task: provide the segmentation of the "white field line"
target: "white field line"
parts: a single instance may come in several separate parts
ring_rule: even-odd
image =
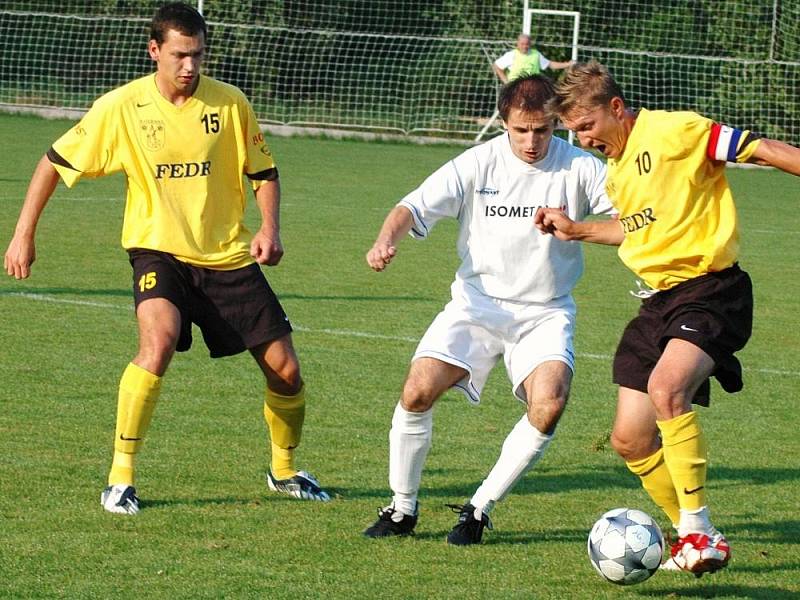
[[[36,301],[118,310],[132,310],[132,306],[125,306],[117,304],[59,298],[42,294],[23,292],[0,292],[0,297],[4,296],[19,297]],[[406,336],[400,336],[380,334],[350,330],[331,329],[325,328],[320,329],[309,328],[292,323],[292,327],[297,331],[315,334],[320,334],[344,337],[353,337],[369,339],[378,339],[414,343],[418,342],[418,338]],[[759,368],[744,368],[744,370],[764,374],[787,376],[800,376],[800,371]],[[577,357],[595,360],[608,361],[612,360],[612,355],[585,353],[577,353]]]

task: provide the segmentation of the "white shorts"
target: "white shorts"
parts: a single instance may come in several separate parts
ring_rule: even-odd
[[[507,373],[512,385],[512,392],[522,402],[527,403],[523,383],[540,363],[554,360],[566,363],[574,373],[574,355],[573,342],[576,308],[571,296],[562,297],[545,304],[519,303],[495,299],[479,294],[456,293],[455,284],[453,298],[435,318],[420,341],[412,360],[424,357],[434,358],[465,369],[469,374],[454,386],[465,394],[470,401],[477,404],[490,372],[502,355]]]

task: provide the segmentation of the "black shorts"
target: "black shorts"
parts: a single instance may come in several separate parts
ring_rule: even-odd
[[[181,330],[177,346],[178,351],[187,351],[192,345],[191,324],[197,324],[212,357],[230,356],[282,337],[292,331],[288,318],[257,263],[230,271],[208,269],[187,264],[166,253],[143,249],[132,249],[128,251],[133,271],[133,289],[136,308],[142,301],[152,298],[165,298],[177,307],[182,317]]]
[[[715,361],[715,368],[713,374],[726,392],[737,392],[743,388],[741,366],[734,353],[744,347],[752,332],[753,297],[751,280],[748,274],[735,265],[720,272],[710,273],[685,282],[644,300],[637,317],[628,324],[619,343],[613,362],[613,382],[619,385],[646,393],[650,375],[671,337],[685,340],[699,347]],[[693,403],[708,406],[711,385],[707,379],[699,389]]]

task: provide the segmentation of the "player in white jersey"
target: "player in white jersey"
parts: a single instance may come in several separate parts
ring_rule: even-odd
[[[484,527],[492,528],[489,513],[548,447],[566,403],[574,368],[573,337],[576,309],[571,293],[583,269],[580,245],[562,243],[537,231],[532,221],[539,207],[559,208],[576,220],[613,210],[605,194],[605,168],[602,162],[553,135],[555,120],[544,108],[553,93],[553,84],[545,77],[534,75],[514,80],[502,89],[497,105],[508,132],[467,151],[441,167],[391,210],[366,258],[370,268],[382,272],[395,256],[397,242],[407,234],[424,239],[440,219],[450,217],[459,221],[457,248],[461,263],[451,288],[452,299],[435,319],[419,343],[392,420],[389,477],[394,501],[379,511],[379,519],[363,533],[370,538],[412,534],[418,518],[418,494],[424,462],[432,442],[432,404],[448,389],[455,386],[476,404],[491,369],[502,356],[515,395],[528,409],[507,437],[498,460],[472,498],[463,505],[450,505],[460,516],[447,539],[449,544],[468,545],[480,542]]]

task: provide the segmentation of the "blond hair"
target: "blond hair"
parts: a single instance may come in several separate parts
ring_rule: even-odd
[[[593,60],[585,63],[576,63],[569,67],[556,86],[555,95],[549,104],[550,110],[555,114],[561,116],[571,113],[574,109],[589,110],[601,106],[607,106],[613,98],[617,97],[627,104],[622,91],[620,87],[611,75],[606,66]]]

